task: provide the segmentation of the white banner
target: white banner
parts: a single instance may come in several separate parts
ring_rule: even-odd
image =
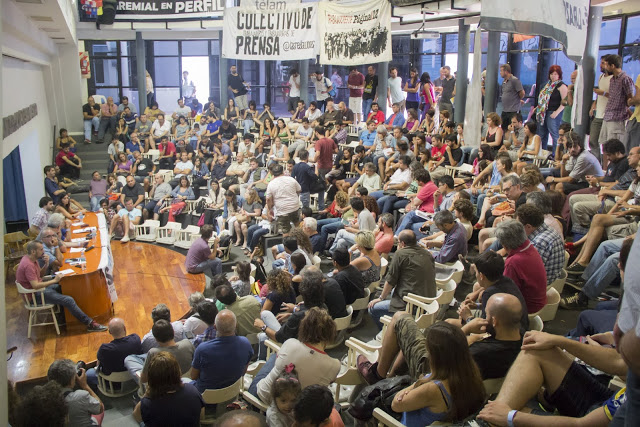
[[[242,7],[226,8],[224,13],[223,30],[223,43],[222,56],[226,58],[246,60],[297,60],[314,58],[318,53],[318,42],[317,19],[318,3],[289,4],[282,1],[279,9],[259,10],[255,7]]]
[[[585,47],[589,14],[589,0],[544,0],[530,1],[508,0],[482,0],[481,8],[480,29],[530,35],[538,35],[552,38],[564,46],[567,56],[577,63],[581,62]]]
[[[373,0],[364,3],[352,6],[343,5],[337,2],[320,1],[320,10],[318,24],[320,31],[320,63],[349,66],[392,61],[391,28],[391,6],[388,0]]]

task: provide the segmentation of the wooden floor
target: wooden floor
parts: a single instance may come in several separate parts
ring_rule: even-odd
[[[188,274],[184,266],[185,256],[170,249],[150,244],[131,242],[123,244],[118,241],[112,241],[112,248],[115,264],[115,283],[119,299],[114,305],[115,316],[124,318],[128,333],[137,333],[141,337],[150,330],[152,325],[150,315],[152,308],[159,303],[166,303],[172,312],[172,320],[177,320],[189,310],[188,297],[192,292],[204,290],[205,279],[203,274],[195,275]],[[61,328],[61,335],[56,335],[54,325],[32,328],[31,340],[27,339],[27,329],[28,315],[18,294],[14,282],[6,283],[7,339],[7,348],[19,347],[8,362],[8,379],[15,382],[36,380],[46,376],[49,365],[57,358],[68,358],[74,361],[81,360],[88,362],[96,360],[96,353],[100,345],[112,339],[108,332],[100,332],[88,333],[84,326]]]

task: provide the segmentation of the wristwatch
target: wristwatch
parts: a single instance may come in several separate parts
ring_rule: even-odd
[[[266,331],[267,327],[267,325],[263,325],[261,328],[261,331],[264,332]]]

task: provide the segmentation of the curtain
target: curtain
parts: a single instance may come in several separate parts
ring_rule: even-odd
[[[16,147],[8,156],[3,159],[3,169],[4,189],[3,193],[5,221],[15,221],[28,220],[26,201],[19,147]]]

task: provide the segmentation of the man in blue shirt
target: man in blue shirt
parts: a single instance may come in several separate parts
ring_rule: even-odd
[[[236,315],[231,311],[226,309],[219,312],[215,319],[217,334],[215,339],[202,343],[197,347],[193,359],[191,371],[191,378],[198,391],[203,392],[207,389],[219,389],[227,387],[235,383],[246,371],[254,352],[247,338],[236,336]]]
[[[466,256],[468,251],[467,244],[467,236],[466,231],[463,225],[456,221],[452,213],[447,210],[443,210],[436,213],[433,220],[436,226],[445,233],[445,238],[439,251],[431,251],[436,262],[443,264],[457,260],[459,254]],[[427,248],[435,247],[436,241],[426,241]]]
[[[400,109],[400,104],[394,103],[392,107],[393,114],[385,121],[385,126],[389,131],[395,127],[402,127],[405,122],[405,118]]]
[[[214,137],[218,137],[219,133],[219,129],[222,125],[222,121],[220,120],[216,120],[213,116],[209,116],[207,120],[207,123],[205,135],[211,138]]]
[[[65,193],[65,189],[60,189],[57,182],[54,179],[56,174],[54,165],[49,165],[44,167],[45,179],[44,183],[46,191],[48,195],[53,201],[54,205],[58,203],[60,199],[60,194]]]

